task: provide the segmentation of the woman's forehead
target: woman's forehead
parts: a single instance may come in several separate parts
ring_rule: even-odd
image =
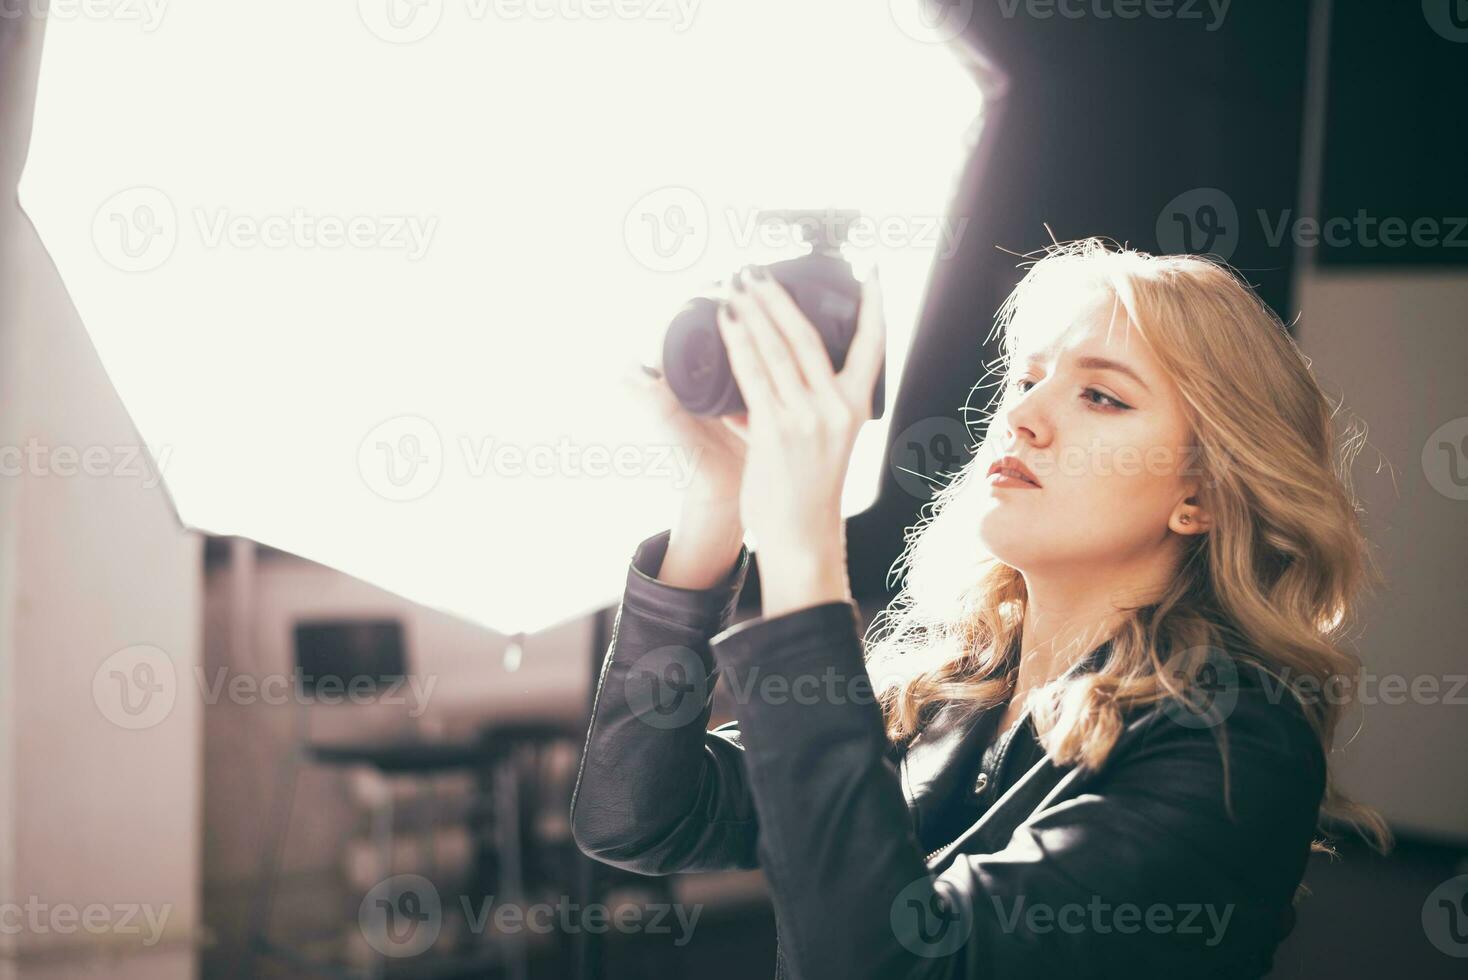
[[[1016,361],[1022,363],[1034,360],[1050,361],[1067,352],[1100,353],[1104,351],[1113,356],[1145,347],[1138,332],[1134,330],[1124,307],[1109,290],[1096,287],[1086,290],[1056,290],[1025,297],[1025,301],[1017,307],[1009,328]]]

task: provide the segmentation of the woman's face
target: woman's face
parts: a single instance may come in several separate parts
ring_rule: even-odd
[[[1189,450],[1189,429],[1182,411],[1180,396],[1145,341],[1108,290],[1094,286],[1083,292],[1059,289],[1048,295],[1032,292],[1010,325],[1017,342],[1010,382],[995,415],[987,450],[971,464],[981,467],[979,532],[983,545],[1002,562],[1025,572],[1144,568],[1175,545],[1174,532],[1201,529],[1203,514],[1180,506],[1195,490],[1196,454]],[[993,462],[1008,454],[1019,458],[1038,479],[1039,487],[997,484],[987,474]],[[1184,510],[1193,515],[1189,526],[1177,522]]]

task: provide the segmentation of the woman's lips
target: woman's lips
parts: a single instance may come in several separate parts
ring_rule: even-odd
[[[1019,486],[1038,489],[1040,484],[1023,461],[1013,454],[1009,454],[996,459],[990,466],[987,473],[989,483],[993,486]]]
[[[991,474],[988,478],[988,486],[999,488],[1040,489],[1037,485],[1017,476],[1011,475],[1012,471],[1004,470]]]

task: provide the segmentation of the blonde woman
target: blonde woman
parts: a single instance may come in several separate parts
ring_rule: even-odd
[[[1294,901],[1321,819],[1341,818],[1386,841],[1379,818],[1339,797],[1327,774],[1331,742],[1359,666],[1339,645],[1369,566],[1355,508],[1339,467],[1330,405],[1277,317],[1226,267],[1192,256],[1152,256],[1090,240],[1054,247],[1032,265],[997,317],[1003,335],[1002,392],[973,460],[942,489],[907,543],[902,590],[864,637],[846,579],[840,491],[884,348],[879,293],[869,281],[853,351],[838,374],[791,298],[773,281],[745,275],[718,318],[748,415],[715,422],[683,415],[661,381],[640,382],[671,428],[704,462],[676,524],[637,547],[601,676],[571,811],[577,845],[600,861],[649,874],[761,867],[771,888],[778,933],[777,978],[1259,977],[1293,923]],[[729,626],[749,562],[745,531],[758,546],[763,616]],[[725,675],[738,721],[706,732],[715,673]]]

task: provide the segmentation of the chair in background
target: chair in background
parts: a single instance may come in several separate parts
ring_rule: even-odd
[[[434,837],[438,820],[432,781],[451,773],[471,775],[479,791],[465,816],[474,850],[462,892],[479,900],[493,893],[498,902],[523,904],[526,894],[524,871],[527,851],[527,804],[535,801],[536,762],[543,747],[573,734],[554,722],[488,724],[470,738],[446,739],[423,733],[420,717],[405,709],[390,734],[353,739],[321,739],[312,730],[312,718],[326,698],[342,700],[345,691],[359,692],[353,703],[377,700],[362,694],[404,690],[409,668],[402,623],[396,620],[335,620],[298,623],[295,629],[297,700],[294,745],[282,769],[262,860],[262,872],[251,919],[251,957],[284,961],[301,971],[326,976],[379,978],[400,972],[415,977],[485,975],[491,970],[515,980],[528,978],[528,940],[523,930],[498,935],[492,943],[464,933],[450,954],[423,953],[396,964],[380,952],[366,971],[270,938],[271,920],[291,819],[297,781],[304,766],[373,772],[390,788],[404,780],[419,782],[427,790],[412,797],[427,828],[425,847],[428,880],[439,881]],[[414,869],[394,868],[398,802],[391,791],[378,794],[368,815],[380,882]]]

